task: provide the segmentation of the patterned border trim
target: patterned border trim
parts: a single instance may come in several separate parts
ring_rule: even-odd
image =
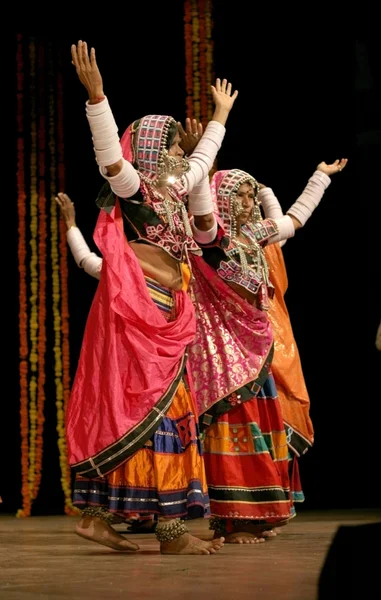
[[[287,439],[287,444],[291,452],[295,454],[298,458],[307,452],[309,448],[311,448],[313,444],[287,423],[285,421],[284,423]]]
[[[170,407],[179,384],[183,375],[188,354],[184,354],[177,375],[167,391],[144,419],[134,428],[127,433],[120,439],[97,454],[72,466],[73,472],[90,478],[101,477],[114,470],[122,464],[131,456],[140,449],[154,433],[160,424]]]

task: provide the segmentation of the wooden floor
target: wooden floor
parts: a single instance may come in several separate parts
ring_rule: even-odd
[[[339,525],[366,523],[380,521],[380,515],[373,511],[346,511],[340,512],[301,512],[292,523],[285,527],[281,535],[265,543],[252,546],[226,545],[218,555],[185,557],[163,556],[159,554],[157,543],[153,535],[129,535],[135,541],[139,540],[141,551],[135,555],[121,554],[82,539],[73,534],[75,519],[63,516],[17,519],[13,516],[0,515],[0,600],[66,600],[111,600],[115,598],[126,600],[173,600],[235,599],[316,600],[317,581],[330,543]],[[207,521],[198,520],[189,523],[191,531],[203,537],[209,537]]]

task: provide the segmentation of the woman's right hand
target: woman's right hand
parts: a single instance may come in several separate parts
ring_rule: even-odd
[[[58,193],[55,199],[60,209],[61,215],[64,220],[68,230],[72,227],[76,227],[75,216],[75,211],[74,204],[66,193]]]
[[[201,122],[199,122],[195,119],[186,118],[185,125],[185,131],[182,126],[181,122],[177,122],[177,125],[181,140],[180,142],[180,146],[183,150],[187,156],[190,156],[194,150],[202,136],[203,132],[203,127]]]
[[[96,61],[95,49],[91,48],[89,57],[87,43],[80,40],[77,45],[73,44],[71,47],[72,63],[75,66],[78,77],[81,82],[85,87],[89,95],[89,99],[93,101],[103,99],[104,95],[102,78]]]

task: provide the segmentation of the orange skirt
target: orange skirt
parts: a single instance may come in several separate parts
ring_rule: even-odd
[[[189,390],[185,373],[179,384],[170,407],[157,430],[146,444],[120,466],[103,477],[89,479],[77,475],[74,488],[74,505],[82,509],[88,506],[99,506],[116,515],[126,518],[137,512],[140,516],[157,514],[168,517],[197,518],[209,515],[209,500],[196,411],[192,396]],[[174,303],[172,299],[173,293],[150,278],[146,277],[147,286],[153,301],[164,313],[167,319],[171,320]],[[187,284],[187,270],[183,269],[185,284]]]

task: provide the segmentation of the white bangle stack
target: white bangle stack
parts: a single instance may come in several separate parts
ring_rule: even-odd
[[[326,189],[329,185],[331,181],[329,175],[328,177],[324,172],[316,170],[309,180],[307,185],[303,192],[286,213],[294,217],[304,226],[305,224],[319,204],[323,196]]]
[[[106,96],[102,101],[95,104],[91,104],[87,100],[86,107],[86,114],[90,126],[97,163],[101,167],[106,167],[116,163],[122,159],[122,150],[119,139],[117,126]]]

